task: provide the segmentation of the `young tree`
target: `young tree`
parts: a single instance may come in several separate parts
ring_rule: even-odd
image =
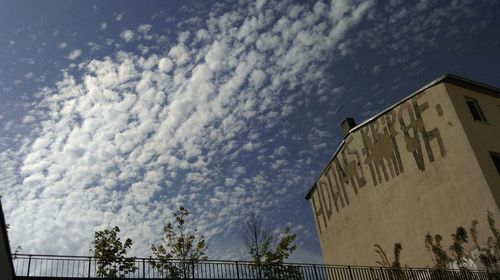
[[[374,247],[375,247],[375,251],[379,257],[381,259],[377,261],[375,262],[380,265],[382,267],[388,268],[392,265],[391,264],[384,249],[378,244],[375,244]]]
[[[301,273],[296,267],[290,266],[286,266],[284,262],[296,249],[294,242],[296,235],[287,228],[280,238],[275,237],[264,220],[252,212],[243,229],[242,235],[246,250],[250,257],[258,272],[258,277],[262,279],[262,273],[268,279],[302,279]]]
[[[467,264],[467,258],[468,258],[464,248],[463,249],[463,244],[468,243],[468,238],[466,230],[462,227],[461,226],[456,229],[456,233],[452,234],[453,244],[449,247],[450,250],[453,254],[455,258],[455,261],[460,269],[465,269]]]
[[[448,263],[450,262],[450,258],[447,254],[443,249],[440,243],[441,243],[442,239],[443,239],[441,235],[437,234],[433,237],[429,232],[425,237],[425,242],[426,248],[431,256],[431,257],[435,264],[435,267],[439,269],[446,268]]]
[[[402,268],[401,267],[400,258],[401,252],[403,248],[400,242],[394,244],[394,260],[392,264],[392,267],[398,269]]]
[[[481,246],[478,241],[478,236],[477,229],[478,221],[476,220],[473,221],[469,230],[473,241],[479,251],[479,260],[483,266],[487,269],[494,269],[499,270],[498,263],[500,259],[500,233],[496,227],[494,218],[492,212],[488,211],[487,214],[487,221],[493,236],[488,237],[487,242],[485,247]]]
[[[207,244],[203,235],[197,236],[197,228],[190,232],[186,227],[186,220],[190,213],[188,210],[181,206],[178,212],[174,213],[174,224],[169,222],[163,229],[163,238],[158,245],[153,244],[151,247],[156,260],[151,259],[151,264],[156,267],[162,276],[168,278],[180,278],[185,279],[194,277],[194,265],[200,261],[207,259],[205,252],[207,248]],[[174,261],[178,261],[177,265]]]
[[[287,227],[282,235],[280,239],[276,239],[273,243],[274,235],[269,241],[264,243],[264,258],[263,262],[264,266],[264,274],[267,279],[302,279],[302,276],[297,267],[291,266],[286,266],[284,262],[296,249],[294,242],[296,234],[290,232],[289,228]]]
[[[487,241],[487,249],[488,253],[485,252],[483,259],[488,259],[488,262],[492,265],[489,267],[499,269],[498,265],[498,261],[500,261],[500,231],[496,228],[495,221],[492,211],[487,211],[487,221],[493,236],[489,237]]]
[[[125,257],[132,244],[132,239],[127,238],[123,244],[117,234],[121,231],[116,225],[114,228],[95,232],[94,239],[91,243],[91,247],[90,251],[96,260],[97,266],[97,276],[105,278],[125,278],[127,274],[135,272],[137,268],[134,263],[135,259],[132,257]]]
[[[380,259],[380,261],[376,261],[376,263],[383,267],[390,268],[399,269],[401,268],[400,257],[402,249],[403,249],[401,243],[400,244],[399,242],[394,244],[394,251],[393,249],[394,257],[394,261],[391,263],[389,260],[385,251],[380,245],[376,244],[374,245],[375,249],[375,252],[379,255]]]
[[[263,219],[258,218],[256,213],[252,212],[249,217],[244,226],[242,234],[243,235],[243,239],[247,252],[250,256],[253,263],[259,266],[262,264],[262,261],[265,254],[265,244],[270,244],[273,238],[271,231],[268,225],[264,223]]]
[[[23,248],[19,245],[18,245],[15,250],[13,254],[12,252],[12,259],[17,259],[17,255],[19,254],[22,249]],[[6,230],[8,231],[10,227],[10,225],[8,224],[6,224]]]

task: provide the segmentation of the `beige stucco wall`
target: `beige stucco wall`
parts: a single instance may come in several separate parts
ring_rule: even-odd
[[[486,211],[491,209],[498,218],[500,213],[473,150],[447,92],[444,82],[427,89],[351,133],[335,157],[319,178],[309,197],[313,210],[325,264],[375,265],[378,257],[374,251],[374,244],[379,244],[386,250],[391,259],[394,242],[401,242],[403,247],[401,262],[410,266],[431,266],[431,260],[425,248],[424,238],[427,232],[444,236],[443,244],[446,249],[451,243],[451,234],[460,225],[468,228],[473,219],[480,219],[479,234],[489,234],[485,221]]]
[[[474,152],[478,162],[487,181],[490,187],[491,192],[496,201],[497,205],[500,205],[500,176],[493,163],[490,154],[491,151],[500,154],[500,94],[490,94],[480,93],[470,89],[451,84],[445,84],[452,102]],[[472,98],[477,101],[486,118],[486,122],[476,121],[472,116],[465,102],[466,98]]]

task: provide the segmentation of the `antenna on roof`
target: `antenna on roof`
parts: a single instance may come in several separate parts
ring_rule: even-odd
[[[345,106],[341,105],[334,111],[333,116],[334,114],[337,118],[337,123],[340,123],[341,119],[339,115],[338,114],[344,107]]]

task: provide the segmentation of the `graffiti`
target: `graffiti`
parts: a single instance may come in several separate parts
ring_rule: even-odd
[[[408,152],[412,153],[418,168],[423,172],[425,169],[424,156],[420,139],[421,136],[424,143],[429,162],[434,162],[434,155],[430,144],[432,140],[436,139],[440,151],[441,157],[444,157],[446,154],[441,136],[438,128],[427,131],[421,116],[423,112],[429,108],[428,102],[423,102],[421,105],[417,103],[418,96],[417,96],[409,102],[402,104],[398,113],[398,119],[401,126],[401,130],[403,131],[406,148]],[[405,112],[409,119],[408,123],[404,118]],[[436,108],[441,108],[440,106]]]
[[[374,185],[382,183],[382,174],[385,181],[389,181],[389,175],[387,170],[389,170],[391,178],[397,176],[403,172],[403,167],[398,147],[395,138],[397,134],[394,127],[395,121],[395,113],[392,111],[382,117],[371,123],[365,128],[361,129],[362,140],[364,145],[363,152],[366,156],[364,163],[367,165],[370,171]],[[381,133],[380,129],[381,125],[383,127]]]
[[[356,150],[350,148],[350,144],[352,143],[352,138],[350,138],[345,140],[345,148],[341,152],[341,158],[343,163],[345,167],[345,172],[344,183],[348,185],[350,181],[356,195],[358,192],[358,188],[364,187],[367,183],[361,166],[361,161],[360,156]],[[353,156],[356,158],[353,160],[348,160],[347,157],[349,156]]]
[[[357,196],[361,189],[370,184],[376,186],[403,174],[405,169],[417,167],[421,172],[425,171],[426,159],[429,163],[435,161],[436,152],[443,157],[447,156],[440,130],[436,127],[430,129],[425,126],[422,116],[429,113],[429,102],[420,102],[421,95],[417,95],[376,119],[348,136],[335,158],[332,160],[318,180],[311,196],[311,201],[319,232],[326,228],[331,217],[335,212],[339,212],[350,204],[349,192],[353,197]],[[402,155],[405,151],[410,154],[415,163],[407,162],[403,164]],[[434,108],[438,117],[442,117],[444,113],[440,104],[436,104]]]
[[[327,221],[322,207],[318,208],[318,204],[317,203],[314,195],[312,196],[311,197],[311,201],[313,210],[316,220],[317,227],[320,234],[322,233],[322,229],[320,221],[320,217],[324,218],[323,219],[322,218],[324,225],[325,229],[327,226]],[[316,191],[314,192],[318,192],[318,186],[316,186]]]
[[[335,206],[336,212],[339,212],[339,201],[341,205],[343,207],[347,204],[349,204],[349,201],[346,190],[345,191],[345,186],[339,183],[338,174],[335,169],[331,168],[329,168],[326,173],[327,183],[328,181],[328,186],[330,190],[331,199],[333,200]]]
[[[322,177],[318,180],[316,188],[318,195],[318,203],[313,195],[312,200],[314,213],[318,222],[321,216],[321,218],[326,229],[327,222],[333,213],[333,207],[335,207],[335,211],[338,212],[343,208],[349,205],[349,196],[346,187],[351,183],[354,193],[358,194],[358,189],[366,185],[367,183],[363,175],[358,172],[358,166],[360,165],[359,156],[357,153],[347,148],[345,148],[342,153],[343,153],[342,159],[344,167],[337,158],[331,165],[328,165]],[[355,155],[358,160],[348,160],[346,155]],[[319,232],[321,232],[321,228],[319,221],[318,223]]]
[[[343,209],[347,205],[349,205],[349,199],[345,188],[345,184],[341,183],[339,171],[339,168],[334,168],[331,164],[325,171],[324,176],[317,181],[317,190],[319,198],[317,203],[313,195],[312,200],[314,213],[318,222],[321,216],[326,229],[327,224],[327,220],[329,220],[333,212],[332,201],[335,208],[336,212],[340,212],[340,205]],[[319,222],[318,223],[319,232],[321,232],[321,228]]]

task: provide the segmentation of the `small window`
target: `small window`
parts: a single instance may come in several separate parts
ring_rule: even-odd
[[[466,102],[469,109],[474,119],[475,120],[483,122],[487,122],[487,121],[483,113],[479,104],[476,99],[470,98],[466,98]]]
[[[491,152],[490,150],[490,155],[492,159],[494,164],[496,167],[497,171],[499,174],[500,176],[500,155],[499,153]]]

